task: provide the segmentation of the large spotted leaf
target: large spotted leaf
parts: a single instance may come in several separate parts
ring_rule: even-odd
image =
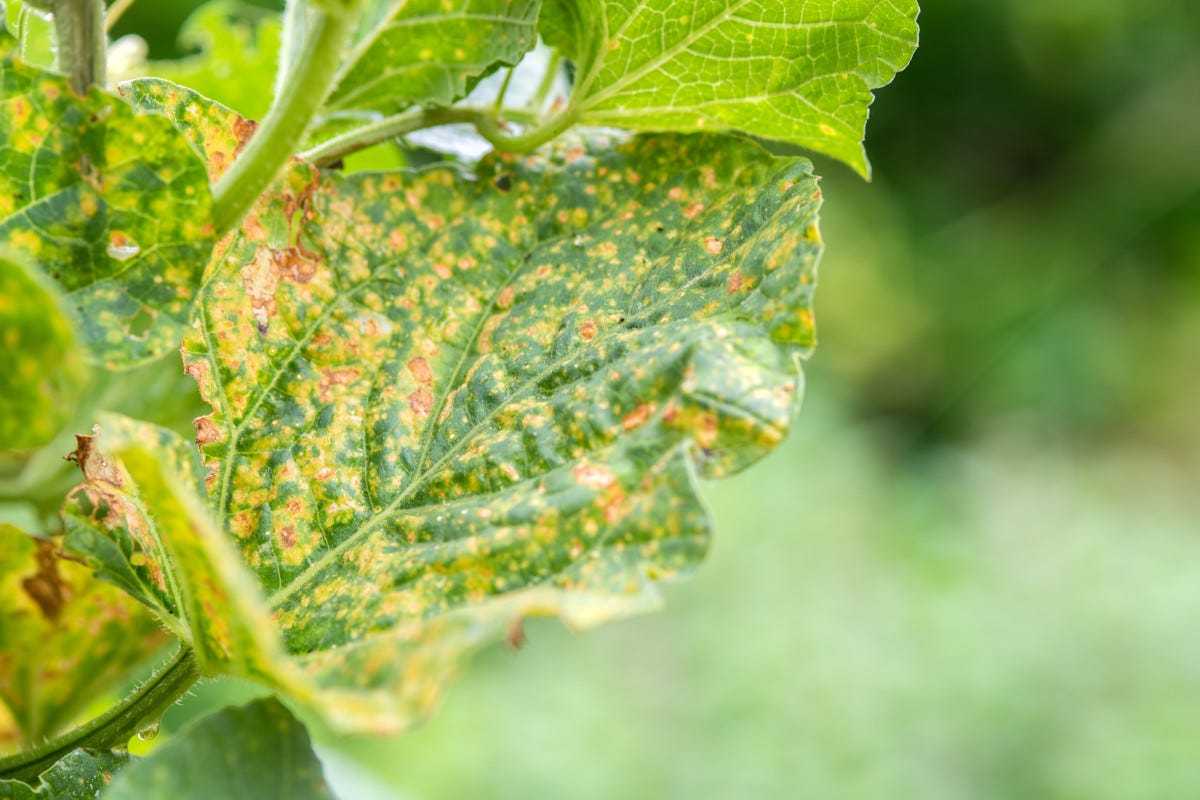
[[[212,249],[211,198],[205,169],[170,123],[160,115],[141,113],[123,101],[97,89],[80,98],[72,93],[65,78],[24,64],[13,53],[15,42],[0,30],[0,246],[14,259],[38,266],[59,284],[82,340],[103,362],[123,368],[176,348],[191,307],[199,277]]]
[[[515,64],[535,43],[539,0],[366,0],[352,50],[340,72],[336,84],[326,103],[328,111],[343,115],[349,114],[394,113],[416,103],[448,104],[465,95],[472,82],[499,64]]]
[[[807,161],[774,161],[755,147],[716,137],[615,138],[596,134],[526,158],[492,155],[469,174],[450,168],[344,177],[296,164],[220,249],[197,305],[194,333],[184,343],[185,362],[214,411],[197,422],[209,502],[258,586],[289,656],[318,705],[342,728],[394,730],[427,710],[465,652],[512,633],[523,616],[554,613],[579,628],[656,605],[655,580],[688,572],[706,552],[710,522],[694,490],[696,472],[717,478],[754,462],[782,440],[797,404],[801,359],[814,344],[810,303],[819,244],[815,224],[820,195]],[[229,137],[203,129],[224,113],[192,94],[158,83],[137,88],[142,102],[160,101],[182,123],[199,150],[224,153]],[[123,556],[146,574],[186,569],[153,543],[143,548],[107,523],[99,533],[127,545]]]
[[[917,44],[917,0],[699,0],[666,0],[650,3],[639,0],[546,0],[540,24],[543,37],[578,63],[573,102],[581,122],[640,130],[710,131],[737,130],[768,139],[799,145],[836,157],[865,175],[869,171],[862,144],[872,90],[887,84],[909,61]]]
[[[111,690],[166,643],[159,621],[119,589],[96,580],[89,569],[62,556],[59,542],[33,538],[12,525],[0,523],[0,705],[6,706],[23,743],[39,742],[71,723],[93,701]]]

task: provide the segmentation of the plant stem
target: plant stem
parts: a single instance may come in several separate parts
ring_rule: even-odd
[[[551,54],[541,81],[529,104],[536,112],[541,112],[561,67],[562,55],[559,50],[554,49]]]
[[[154,676],[127,698],[101,716],[38,747],[0,760],[0,779],[15,779],[30,783],[61,758],[77,748],[89,748],[98,750],[123,748],[135,734],[160,719],[163,713],[182,696],[201,677],[192,649],[183,646]]]
[[[353,30],[354,16],[349,10],[338,13],[317,9],[312,12],[305,41],[261,126],[239,158],[214,187],[214,219],[218,234],[224,234],[237,224],[293,154],[330,89],[340,62],[341,54]]]
[[[95,84],[104,85],[106,78],[106,39],[103,0],[55,0],[53,13],[55,25],[59,68],[68,75],[73,91],[82,96]]]
[[[526,152],[553,139],[571,126],[575,120],[574,112],[570,109],[540,124],[534,125],[522,134],[509,134],[494,110],[471,107],[416,109],[378,121],[330,139],[299,155],[318,166],[327,166],[347,155],[377,144],[423,129],[458,123],[472,124],[480,134],[499,150],[515,152]],[[502,112],[508,120],[534,122],[537,118],[536,113],[511,110]]]
[[[129,8],[133,5],[136,0],[115,0],[108,9],[105,16],[105,30],[111,30]]]

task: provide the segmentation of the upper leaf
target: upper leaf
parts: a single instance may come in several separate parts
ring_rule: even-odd
[[[96,89],[81,98],[72,93],[65,78],[30,67],[12,55],[13,40],[0,31],[0,245],[14,257],[39,266],[60,285],[83,342],[111,366],[128,366],[177,347],[201,271],[212,249],[211,196],[204,168],[169,122],[160,115],[140,114],[122,100]]]
[[[245,706],[224,709],[195,723],[148,756],[120,772],[104,796],[105,800],[144,800],[148,798],[251,798],[255,800],[331,800],[332,796],[325,784],[320,764],[312,750],[308,735],[301,723],[275,699],[256,701]]]
[[[354,49],[348,56],[326,105],[328,111],[342,114],[358,112],[394,113],[416,103],[447,105],[466,94],[471,82],[500,64],[515,64],[535,43],[539,0],[367,0],[356,35]]]
[[[344,728],[396,729],[427,709],[462,654],[503,635],[525,614],[557,614],[579,627],[655,605],[654,579],[690,570],[706,550],[709,522],[695,492],[693,470],[717,477],[755,461],[782,440],[797,402],[800,357],[812,346],[811,294],[820,246],[815,224],[819,193],[807,162],[776,162],[751,145],[714,137],[662,137],[627,141],[602,137],[571,140],[526,160],[495,154],[468,176],[452,168],[343,177],[296,165],[222,246],[203,291],[184,359],[214,413],[198,421],[210,503],[261,587],[293,661],[319,690],[318,704]],[[200,98],[155,84],[143,98],[159,97],[181,121],[214,120],[220,115]],[[113,526],[98,526],[101,536],[131,543],[122,557],[167,571],[193,568],[154,546],[140,547]],[[220,144],[222,135],[193,131],[193,140]]]
[[[7,257],[0,250],[0,373],[5,376],[5,389],[0,394],[0,450],[24,450],[38,447],[50,441],[70,418],[87,375],[84,352],[78,348],[72,323],[56,287],[35,269]]]
[[[160,624],[148,612],[115,587],[97,581],[85,567],[61,556],[58,542],[36,539],[11,525],[0,523],[0,655],[0,702],[8,707],[26,742],[38,742],[69,724],[89,703],[106,693],[165,644]]]
[[[633,0],[545,0],[540,25],[543,37],[578,63],[573,101],[581,122],[640,130],[712,131],[737,130],[768,139],[800,145],[836,157],[865,175],[870,171],[862,145],[872,90],[887,84],[909,61],[917,44],[917,0],[804,0],[792,3],[757,0],[666,0],[650,3]]]

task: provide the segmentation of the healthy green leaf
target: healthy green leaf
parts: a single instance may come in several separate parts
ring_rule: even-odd
[[[148,756],[119,772],[104,796],[104,800],[145,800],[149,798],[251,798],[255,800],[330,800],[333,796],[324,782],[321,766],[312,750],[309,738],[302,724],[275,699],[256,701],[245,706],[224,709],[195,723]]]
[[[35,539],[12,525],[0,523],[0,702],[7,706],[26,743],[40,741],[73,721],[87,705],[111,690],[166,643],[161,627],[154,617],[119,589],[95,580],[89,569],[61,556],[59,542]]]
[[[73,327],[60,294],[51,281],[34,269],[17,260],[11,260],[0,250],[0,374],[5,376],[4,392],[0,392],[0,450],[29,450],[49,442],[70,418],[87,375],[84,352],[78,348]]]
[[[177,347],[201,272],[212,250],[211,195],[203,167],[171,124],[160,116],[138,113],[125,102],[96,89],[79,98],[72,93],[65,78],[30,67],[12,55],[14,41],[0,31],[0,245],[14,258],[40,266],[61,286],[81,339],[98,357],[116,368],[132,365]]]
[[[862,145],[872,90],[885,85],[909,62],[917,44],[917,0],[804,0],[792,3],[757,0],[667,0],[651,3],[634,0],[545,0],[540,23],[541,35],[578,64],[572,102],[582,123],[642,130],[705,131],[741,131],[762,138],[799,145],[836,157],[865,175],[870,171]]]
[[[95,800],[109,784],[113,775],[130,760],[127,754],[107,751],[101,752],[80,749],[72,752],[57,762],[40,776],[38,787],[33,787],[19,781],[0,780],[0,800]]]
[[[367,0],[356,34],[354,50],[348,56],[325,107],[334,115],[392,114],[415,104],[447,105],[465,95],[473,81],[500,64],[513,65],[534,46],[539,0]]]
[[[184,359],[214,413],[197,421],[210,503],[261,587],[293,661],[320,691],[316,704],[342,728],[395,730],[428,710],[463,654],[508,634],[524,615],[556,614],[578,628],[655,606],[655,580],[689,571],[704,555],[710,523],[695,493],[693,470],[716,478],[754,462],[782,440],[801,387],[798,363],[813,343],[810,301],[820,244],[815,225],[820,195],[807,161],[775,162],[754,146],[716,137],[659,137],[627,141],[600,136],[573,140],[526,160],[495,154],[468,176],[451,167],[344,178],[297,163],[221,248],[206,283]],[[221,115],[202,99],[159,83],[133,88],[144,103],[158,97],[198,146],[226,152],[230,134],[200,130]],[[169,546],[138,549],[142,570],[183,571],[196,565],[171,563]],[[104,523],[96,535],[121,543],[130,535],[121,525]],[[166,610],[189,615],[178,601]]]

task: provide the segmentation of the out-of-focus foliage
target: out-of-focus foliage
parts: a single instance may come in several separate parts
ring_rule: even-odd
[[[354,797],[741,798],[1193,798],[1199,795],[1200,649],[1192,631],[1200,585],[1200,504],[1194,492],[1200,453],[1200,148],[1200,5],[1182,0],[930,0],[922,16],[922,50],[906,74],[872,109],[874,185],[823,163],[828,251],[817,299],[823,345],[809,372],[808,405],[787,448],[761,469],[712,491],[719,532],[711,560],[695,582],[670,591],[670,612],[575,639],[551,626],[533,628],[521,653],[493,651],[453,693],[437,721],[400,742],[358,741],[324,746],[335,786],[382,776],[406,789],[397,793],[343,792]],[[181,5],[139,2],[129,16],[172,13]]]

